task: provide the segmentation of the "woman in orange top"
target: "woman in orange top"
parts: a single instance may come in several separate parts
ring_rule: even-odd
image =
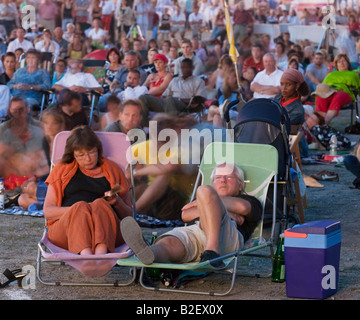
[[[102,145],[96,134],[87,126],[80,126],[73,129],[66,143],[64,154],[60,163],[55,166],[45,182],[48,188],[44,204],[44,213],[47,220],[48,234],[49,239],[56,245],[73,253],[87,255],[114,252],[115,248],[124,243],[119,227],[120,220],[132,214],[132,210],[128,192],[129,186],[121,168],[114,162],[102,156]],[[120,184],[120,190],[115,193],[108,191],[116,186]],[[108,193],[109,197],[104,198]]]

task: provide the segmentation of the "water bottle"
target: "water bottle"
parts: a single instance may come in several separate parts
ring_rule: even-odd
[[[5,197],[6,193],[4,185],[4,178],[0,178],[0,210],[4,210],[5,208]]]
[[[277,249],[273,258],[273,262],[272,279],[273,282],[284,282],[285,280],[285,265],[284,244],[284,239],[283,235],[280,235],[280,240],[278,244]]]
[[[146,268],[146,275],[152,279],[155,280],[159,280],[161,272],[159,268]],[[157,232],[152,232],[151,246],[154,243],[157,237]]]
[[[337,138],[335,134],[333,134],[330,139],[330,155],[336,155],[337,153]]]

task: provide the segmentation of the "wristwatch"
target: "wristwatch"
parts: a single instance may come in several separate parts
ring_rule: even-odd
[[[33,90],[33,86],[32,87],[31,85],[30,90]]]

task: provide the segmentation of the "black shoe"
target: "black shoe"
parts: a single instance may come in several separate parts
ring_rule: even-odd
[[[221,256],[217,253],[211,250],[205,250],[203,254],[202,254],[200,258],[200,262],[202,262],[215,259],[220,257]],[[225,268],[225,265],[222,260],[217,260],[215,261],[211,261],[210,264],[213,267],[217,269],[221,269]]]
[[[18,198],[20,197],[21,193],[17,193],[19,194],[16,194],[12,196],[7,196],[5,200],[5,208],[8,208],[13,206],[17,206],[19,205],[18,202]]]
[[[360,189],[360,177],[356,178],[353,182],[353,186],[354,184],[355,188]]]
[[[6,269],[3,273],[3,274],[7,279],[7,281],[3,283],[0,283],[0,288],[4,288],[11,284],[12,282],[17,281],[19,286],[21,287],[21,283],[22,279],[27,275],[22,273],[22,269],[18,269],[12,270]]]

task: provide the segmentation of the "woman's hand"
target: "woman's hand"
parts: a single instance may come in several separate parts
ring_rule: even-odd
[[[113,206],[114,205],[115,205],[118,200],[119,197],[118,194],[115,193],[110,195],[107,194],[111,192],[112,191],[106,192],[104,198],[109,204]]]

